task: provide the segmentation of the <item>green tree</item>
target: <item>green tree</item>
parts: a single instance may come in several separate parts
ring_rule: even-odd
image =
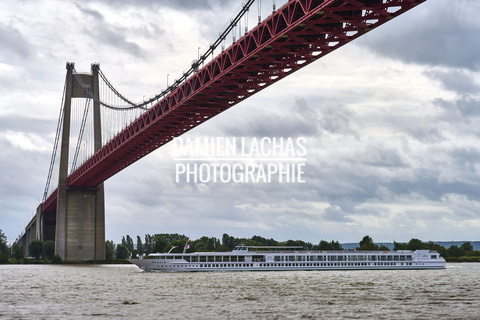
[[[55,253],[55,242],[52,240],[48,240],[43,243],[43,252],[45,259],[51,260],[53,257]]]
[[[437,251],[442,257],[447,257],[447,250],[444,246],[437,244],[434,243],[430,241],[431,242],[429,242],[425,244],[427,250],[428,249],[433,251]]]
[[[226,246],[230,250],[232,250],[235,246],[235,238],[225,233],[222,237],[222,245]]]
[[[166,246],[167,246],[167,242],[163,239],[157,238],[159,239],[154,238],[154,242],[153,246],[151,250],[153,250],[150,252],[158,253],[163,252]]]
[[[373,240],[370,236],[367,235],[363,237],[363,238],[359,243],[360,247],[365,246],[367,246],[374,243]]]
[[[124,235],[122,238],[122,245],[126,247],[128,252],[128,255],[130,255],[132,251],[134,246],[133,247],[133,242],[132,238],[128,235],[125,237]]]
[[[258,242],[252,239],[247,239],[244,244],[244,245],[249,246],[264,246],[263,242]]]
[[[51,260],[52,263],[54,264],[58,264],[62,263],[62,259],[58,254],[54,254]]]
[[[37,260],[38,260],[42,257],[43,253],[43,242],[40,240],[34,239],[28,244],[28,248],[29,256],[33,257]]]
[[[275,240],[271,238],[272,239],[267,239],[256,235],[252,237],[251,240],[256,242],[257,243],[261,243],[258,245],[263,246],[274,246],[278,245],[278,242]]]
[[[394,251],[403,250],[407,250],[407,245],[406,243],[402,243],[396,242],[394,240],[394,245],[393,249]]]
[[[447,256],[450,257],[460,257],[465,255],[465,251],[463,248],[459,247],[456,245],[451,245],[447,250]]]
[[[220,245],[216,247],[215,252],[228,252],[231,250],[228,247],[222,244],[220,244]]]
[[[193,251],[204,251],[208,252],[213,251],[220,245],[220,241],[214,237],[208,237],[204,236],[192,242],[192,245]]]
[[[115,257],[115,253],[116,253],[115,249],[115,245],[113,241],[106,240],[105,245],[106,259],[109,260],[113,260]]]
[[[173,234],[156,234],[153,236],[154,240],[154,242],[160,240],[166,241],[164,242],[168,244],[171,243],[175,241],[184,241],[184,244],[188,239],[188,237],[184,235],[176,234],[177,233]]]
[[[425,249],[426,247],[421,240],[414,238],[412,238],[408,243],[406,246],[407,251],[408,250],[412,250],[412,251]]]
[[[379,250],[378,246],[373,242],[373,239],[369,236],[367,235],[363,237],[363,238],[359,243],[360,246],[356,249],[360,250],[369,251],[375,250]]]
[[[120,244],[116,246],[116,259],[127,259],[128,257],[128,250],[126,246],[122,244]]]
[[[474,251],[469,251],[464,254],[467,256],[476,257],[480,257],[480,251],[476,250],[472,250]]]
[[[8,262],[9,252],[7,243],[7,239],[1,229],[0,231],[0,263],[4,263]]]
[[[465,252],[474,251],[473,245],[469,242],[467,242],[469,241],[465,242],[459,247],[462,248]]]
[[[137,235],[137,251],[139,255],[142,255],[144,252],[143,244],[141,239],[140,236]]]
[[[337,250],[339,251],[344,250],[340,243],[338,241],[334,241],[332,240],[330,244],[331,244],[332,250]]]
[[[144,254],[148,255],[149,254],[152,252],[153,244],[152,236],[148,234],[145,234],[145,240],[143,248],[144,250]]]
[[[306,250],[308,250],[312,248],[312,244],[310,243],[305,242],[301,240],[287,240],[285,243],[286,246],[300,246],[304,248]]]
[[[329,250],[333,250],[331,243],[328,242],[324,240],[321,240],[318,246],[318,250],[328,251]]]
[[[12,254],[14,259],[17,260],[21,260],[25,255],[25,250],[24,246],[19,245],[18,243],[14,243],[12,246]]]
[[[131,254],[134,248],[133,240],[128,234],[126,237],[127,248],[130,255]]]

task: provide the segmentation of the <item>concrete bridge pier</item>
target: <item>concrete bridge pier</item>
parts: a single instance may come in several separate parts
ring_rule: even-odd
[[[86,189],[68,189],[63,192],[62,200],[62,205],[57,207],[56,222],[56,246],[55,250],[65,261],[81,261],[105,259],[105,233],[104,210],[104,196],[103,185],[96,188]]]

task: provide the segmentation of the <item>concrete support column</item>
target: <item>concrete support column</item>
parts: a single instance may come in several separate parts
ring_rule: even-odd
[[[73,91],[73,74],[74,64],[68,62],[66,66],[67,70],[65,88],[65,93],[63,111],[63,120],[60,153],[59,176],[57,202],[56,220],[55,241],[55,253],[59,255],[63,259],[67,260],[66,240],[67,210],[67,186],[69,151],[70,126],[71,112],[71,102]]]
[[[95,219],[95,259],[105,259],[106,255],[105,250],[105,205],[104,184],[102,183],[97,186],[96,196]],[[93,106],[94,139],[94,148],[95,152],[101,149],[102,145],[101,128],[101,118],[100,105],[98,101],[94,101]],[[92,64],[91,68],[92,74],[92,89],[95,95],[99,98],[99,64]]]

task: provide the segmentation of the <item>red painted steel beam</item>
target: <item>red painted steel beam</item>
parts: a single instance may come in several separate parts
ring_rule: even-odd
[[[425,1],[418,0],[291,0],[256,27],[229,47],[212,61],[184,82],[111,140],[68,177],[68,186],[96,186],[115,174],[166,143],[276,82],[364,34]]]

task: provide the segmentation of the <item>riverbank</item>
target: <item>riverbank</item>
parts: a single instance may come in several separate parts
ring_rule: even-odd
[[[1,263],[4,264],[12,264],[33,265],[52,264],[75,265],[83,265],[118,264],[130,264],[127,259],[99,260],[77,261],[58,261],[56,262],[48,260],[43,260],[27,259],[15,260],[10,259],[7,263]],[[461,257],[449,257],[445,258],[446,262],[451,263],[480,263],[480,256],[463,256]]]
[[[74,265],[83,265],[116,264],[131,264],[125,259],[102,260],[75,261],[59,261],[55,262],[50,260],[40,260],[30,259],[14,260],[10,259],[7,263],[1,263],[5,265],[11,264],[22,265],[39,265],[50,264],[55,265],[53,264]]]

